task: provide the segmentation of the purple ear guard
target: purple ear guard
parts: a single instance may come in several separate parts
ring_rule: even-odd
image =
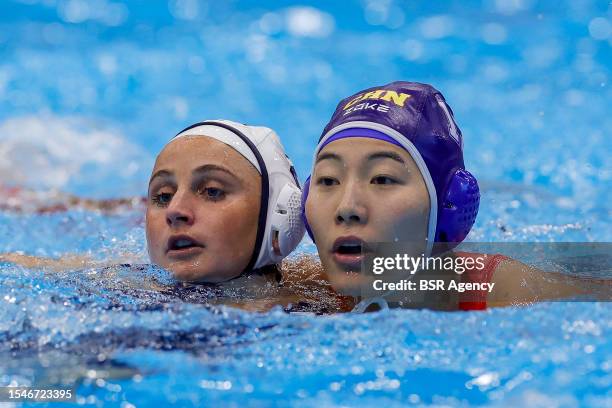
[[[462,169],[458,169],[454,174],[449,183],[444,194],[444,200],[439,204],[435,238],[435,242],[443,242],[458,243],[464,240],[474,223],[478,212],[480,197],[479,188],[476,180],[474,176],[466,170]]]
[[[385,129],[397,132],[414,146],[424,162],[433,184],[437,198],[437,217],[435,229],[434,241],[451,243],[444,248],[449,250],[466,237],[474,223],[478,211],[480,194],[476,178],[464,168],[461,133],[455,122],[450,108],[439,91],[429,85],[409,82],[395,82],[387,85],[367,89],[341,101],[319,140],[328,137],[317,150],[317,154],[327,143],[346,137],[369,137],[400,145]],[[305,183],[302,195],[302,217],[309,236],[315,241],[305,215],[305,206],[309,190],[310,176]],[[381,131],[359,128],[359,123],[375,124]],[[345,129],[352,122],[356,122],[354,128]],[[335,133],[335,128],[345,128]]]

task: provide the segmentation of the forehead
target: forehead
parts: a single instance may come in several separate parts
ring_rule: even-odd
[[[416,164],[409,153],[404,149],[398,146],[385,141],[371,138],[359,137],[350,137],[333,141],[324,147],[317,155],[317,159],[329,154],[336,156],[345,164],[361,164],[369,161],[369,158],[377,153],[386,152],[394,153],[402,159],[407,167],[412,168],[416,168]],[[390,158],[384,158],[381,160],[387,160],[401,165],[402,164]]]
[[[154,170],[163,168],[168,169],[172,169],[182,167],[195,168],[207,164],[221,164],[238,172],[247,171],[249,167],[256,172],[255,167],[244,157],[234,149],[226,144],[210,137],[202,136],[183,136],[173,140],[165,146],[156,159]]]

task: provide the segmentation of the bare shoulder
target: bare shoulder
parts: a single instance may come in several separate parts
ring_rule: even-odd
[[[291,284],[318,283],[326,283],[327,281],[322,265],[316,257],[311,255],[302,255],[296,258],[283,261],[282,266],[283,283],[291,285]]]
[[[294,293],[298,302],[312,305],[311,309],[316,309],[322,313],[333,313],[350,311],[354,306],[355,302],[352,297],[344,296],[336,292],[332,287],[318,258],[311,255],[303,255],[293,259],[283,261],[282,268],[282,272],[283,278],[281,283],[287,289]]]

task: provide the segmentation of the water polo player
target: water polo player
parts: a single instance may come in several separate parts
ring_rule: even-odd
[[[295,172],[275,132],[269,128],[244,125],[225,120],[200,122],[183,130],[168,143],[158,156],[150,180],[146,208],[146,231],[149,255],[153,262],[171,271],[178,280],[211,283],[226,281],[251,272],[277,272],[275,266],[297,246],[303,237],[304,229],[300,216],[300,190]],[[28,267],[41,267],[53,270],[69,269],[104,265],[82,256],[69,256],[56,260],[13,253],[0,255],[0,260],[16,263]]]
[[[300,190],[293,166],[287,157],[276,133],[269,128],[244,125],[225,120],[200,122],[183,130],[165,146],[157,158],[150,180],[146,215],[146,231],[149,255],[153,262],[171,271],[180,280],[202,282],[220,282],[232,279],[248,271],[260,271],[278,263],[298,245],[305,233],[300,217]]]
[[[386,85],[367,89],[342,100],[322,133],[315,152],[311,176],[304,187],[303,200],[304,217],[309,234],[316,244],[321,261],[331,285],[339,292],[359,297],[365,284],[371,281],[360,272],[364,258],[379,243],[402,243],[404,253],[414,257],[448,251],[465,239],[475,220],[479,204],[479,189],[475,177],[465,169],[463,157],[463,139],[452,112],[441,93],[429,85],[409,82],[394,82]],[[581,292],[564,277],[557,280],[537,279],[542,273],[521,263],[500,255],[484,256],[483,268],[469,270],[462,274],[450,273],[446,278],[477,283],[495,283],[500,290],[488,294],[480,292],[465,302],[460,297],[451,308],[472,309],[485,307],[487,303],[501,305],[522,301],[565,296]],[[537,292],[520,285],[523,277],[539,286]]]

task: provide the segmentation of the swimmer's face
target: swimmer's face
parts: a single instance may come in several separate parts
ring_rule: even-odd
[[[261,193],[261,178],[255,167],[234,149],[223,143],[209,137],[185,136],[174,140],[165,147],[156,160],[149,186],[146,219],[146,231],[149,255],[153,262],[171,271],[176,278],[184,281],[219,282],[228,280],[241,274],[249,262],[255,243]]]
[[[367,282],[364,276],[359,274],[364,253],[371,251],[373,244],[384,242],[412,243],[405,253],[418,256],[425,250],[430,203],[427,189],[421,173],[409,153],[399,147],[384,141],[368,138],[347,138],[332,142],[323,148],[317,156],[305,210],[323,266],[333,287],[344,294],[359,296],[361,285]]]

